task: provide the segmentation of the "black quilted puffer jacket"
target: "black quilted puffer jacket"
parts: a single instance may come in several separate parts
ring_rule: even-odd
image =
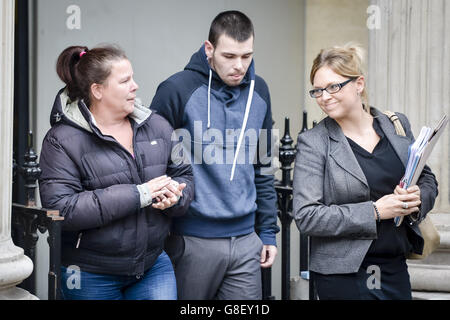
[[[64,218],[62,238],[62,265],[76,265],[83,271],[107,274],[124,275],[141,275],[150,268],[163,249],[163,245],[170,228],[170,217],[184,214],[194,196],[193,176],[190,165],[185,164],[175,165],[171,160],[171,153],[174,143],[171,139],[173,129],[166,120],[146,107],[136,104],[133,113],[129,115],[133,130],[134,157],[113,138],[102,134],[95,125],[95,121],[83,101],[70,101],[65,90],[61,89],[56,97],[51,114],[51,128],[44,138],[40,159],[42,173],[39,179],[40,196],[43,208],[57,209]],[[161,211],[149,206],[141,209],[140,198],[137,186],[165,173],[178,182],[187,184],[180,201],[174,207]]]

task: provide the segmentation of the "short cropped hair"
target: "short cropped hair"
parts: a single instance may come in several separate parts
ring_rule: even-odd
[[[238,42],[243,42],[247,40],[254,35],[254,30],[253,25],[250,19],[242,12],[233,10],[234,11],[225,11],[218,14],[214,19],[211,24],[208,40],[213,46],[216,46],[218,41],[219,37],[224,34],[230,37]]]

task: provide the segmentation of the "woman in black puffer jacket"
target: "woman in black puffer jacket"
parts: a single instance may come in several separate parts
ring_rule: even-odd
[[[176,284],[170,260],[163,250],[164,241],[169,231],[170,217],[184,214],[193,198],[194,191],[192,172],[189,164],[176,164],[170,160],[174,143],[171,139],[173,129],[165,119],[136,102],[137,85],[134,81],[131,63],[120,49],[114,46],[100,47],[89,50],[85,47],[73,46],[64,50],[58,58],[57,73],[66,86],[58,92],[52,109],[50,121],[52,127],[44,138],[40,161],[42,172],[39,182],[42,206],[51,209],[57,209],[64,218],[62,238],[62,292],[65,299],[176,299]]]

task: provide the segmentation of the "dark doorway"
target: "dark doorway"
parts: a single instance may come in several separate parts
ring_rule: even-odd
[[[28,0],[15,0],[15,42],[14,65],[14,107],[13,146],[14,158],[17,163],[17,169],[13,185],[12,196],[15,203],[25,204],[26,198],[24,185],[26,180],[19,174],[19,167],[23,166],[24,160],[24,155],[27,149],[28,143],[27,135],[29,130],[29,15]]]

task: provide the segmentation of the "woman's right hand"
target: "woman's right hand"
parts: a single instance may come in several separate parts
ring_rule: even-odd
[[[405,216],[415,212],[419,212],[419,206],[421,203],[420,198],[421,197],[414,193],[409,194],[391,194],[384,196],[375,202],[375,204],[379,212],[380,218],[382,220],[395,218],[397,216]],[[407,202],[407,207],[405,210],[404,205]]]

